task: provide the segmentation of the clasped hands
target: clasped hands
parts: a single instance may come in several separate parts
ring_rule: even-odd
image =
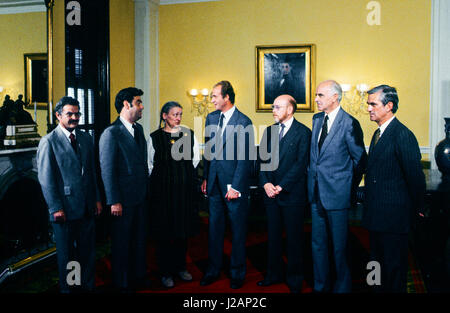
[[[275,186],[271,183],[267,183],[264,185],[264,189],[266,193],[269,198],[274,198],[282,191],[282,187],[278,185],[276,186]]]

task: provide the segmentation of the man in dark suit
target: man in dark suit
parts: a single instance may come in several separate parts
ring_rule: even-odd
[[[111,205],[112,225],[112,268],[114,285],[121,291],[128,292],[131,288],[148,287],[149,281],[146,277],[146,232],[147,214],[146,199],[148,170],[147,161],[147,148],[142,126],[136,122],[142,117],[143,106],[141,98],[142,90],[132,87],[121,90],[116,96],[115,103],[116,110],[120,115],[112,125],[105,129],[100,139],[100,159],[101,171],[105,189],[107,205]]]
[[[301,291],[303,279],[302,241],[304,209],[308,202],[306,181],[310,147],[311,131],[295,119],[294,115],[297,105],[293,97],[289,95],[281,95],[275,99],[273,106],[273,115],[276,123],[265,130],[259,149],[260,153],[261,167],[259,178],[260,186],[264,188],[264,201],[266,208],[268,228],[268,269],[264,280],[258,282],[258,286],[268,286],[283,280],[282,240],[283,224],[286,230],[287,250],[287,267],[286,280],[291,292],[296,293]]]
[[[369,230],[371,259],[380,263],[381,275],[381,285],[376,289],[386,292],[406,292],[408,243],[408,233],[416,215],[424,206],[425,180],[421,164],[421,155],[418,143],[413,133],[394,116],[398,108],[398,96],[395,88],[385,85],[380,85],[368,91],[368,111],[370,115],[370,120],[376,122],[378,127],[374,134],[370,145],[367,169],[365,179],[365,195],[362,225]]]
[[[246,271],[245,242],[246,238],[249,189],[249,180],[251,164],[250,159],[250,148],[254,148],[253,126],[251,120],[234,106],[235,95],[232,85],[227,81],[221,81],[214,86],[211,95],[212,102],[217,110],[211,113],[206,117],[204,165],[204,180],[201,187],[203,193],[208,195],[209,203],[209,266],[200,283],[203,287],[212,283],[219,277],[222,264],[225,224],[225,211],[227,210],[231,223],[232,237],[231,270],[231,288],[236,289],[241,288],[244,282]]]
[[[79,111],[79,103],[76,99],[69,97],[64,97],[56,104],[55,113],[60,125],[41,139],[37,153],[38,178],[42,188],[43,194],[49,209],[49,215],[56,242],[60,289],[61,293],[70,293],[71,289],[67,282],[67,275],[74,268],[67,264],[72,261],[78,261],[80,265],[81,287],[83,291],[93,291],[95,284],[95,226],[94,215],[100,214],[102,209],[96,176],[93,140],[90,135],[77,129],[81,113]]]
[[[361,180],[366,160],[366,154],[363,139],[363,133],[359,122],[341,108],[342,89],[337,82],[330,80],[322,82],[317,88],[315,100],[319,110],[323,112],[314,115],[311,141],[310,164],[308,175],[308,193],[311,204],[312,226],[312,247],[314,274],[314,291],[319,292],[330,292],[345,293],[351,291],[351,278],[347,255],[348,215],[348,210],[351,206],[352,195],[356,195],[356,188]],[[328,242],[331,238],[336,271],[336,280],[333,287],[331,286],[329,270]]]

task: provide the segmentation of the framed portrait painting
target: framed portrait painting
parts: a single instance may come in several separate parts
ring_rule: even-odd
[[[256,112],[271,112],[274,99],[280,95],[285,94],[291,95],[297,101],[297,112],[313,112],[313,106],[315,87],[315,45],[310,44],[306,45],[261,46],[256,46],[256,81],[257,87],[256,102]]]
[[[37,109],[47,109],[48,103],[48,70],[47,53],[34,53],[30,54],[24,54],[25,80],[25,102],[27,106],[32,107],[36,101]]]

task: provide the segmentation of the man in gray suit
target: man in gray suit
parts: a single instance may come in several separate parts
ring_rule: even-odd
[[[363,139],[363,134],[359,122],[341,108],[340,103],[342,95],[342,89],[337,82],[331,80],[320,83],[317,88],[315,100],[319,110],[323,112],[314,115],[311,141],[310,164],[308,175],[308,196],[311,203],[312,227],[312,246],[314,277],[314,292],[351,292],[351,281],[350,270],[347,257],[348,211],[351,205],[351,200],[360,181],[365,167],[366,155]],[[336,282],[331,290],[329,270],[328,241],[331,238],[336,270]]]
[[[38,178],[42,188],[43,194],[49,209],[49,215],[56,242],[60,289],[61,293],[69,293],[71,289],[67,283],[67,274],[73,269],[68,263],[75,260],[80,263],[81,288],[85,291],[93,291],[95,280],[95,226],[94,215],[100,214],[102,210],[96,176],[93,140],[90,135],[77,129],[81,113],[79,111],[79,103],[76,99],[69,97],[62,97],[55,107],[56,116],[59,121],[59,126],[41,139],[37,153]]]
[[[100,161],[102,177],[105,189],[107,205],[111,205],[112,225],[111,233],[112,241],[112,268],[114,285],[120,292],[129,292],[133,288],[148,287],[149,282],[146,278],[146,232],[147,216],[146,199],[148,171],[147,160],[147,147],[142,126],[136,123],[142,116],[143,106],[141,98],[142,90],[132,87],[123,89],[116,95],[115,104],[116,109],[120,116],[112,125],[105,129],[100,139]]]

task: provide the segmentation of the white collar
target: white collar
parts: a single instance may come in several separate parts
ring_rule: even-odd
[[[380,127],[379,125],[380,132],[380,136],[381,136],[387,127],[392,121],[395,117],[395,115],[393,116],[388,120],[384,122]]]
[[[224,123],[227,123],[233,114],[236,108],[234,105],[230,108],[230,109],[225,112],[222,112],[220,113],[224,115]]]
[[[292,124],[294,119],[294,116],[292,116],[292,117],[282,123],[283,125],[284,123],[285,127],[284,133],[286,133],[288,131]],[[281,124],[280,122],[279,124]]]
[[[60,128],[63,132],[66,137],[70,140],[70,134],[74,134],[74,135],[76,139],[76,133],[75,129],[71,132],[69,131],[60,124],[57,126],[60,127]]]
[[[336,108],[329,113],[328,114],[324,113],[326,114],[324,115],[328,115],[329,120],[328,123],[330,125],[331,125],[335,119],[339,111],[341,106],[339,104]]]
[[[119,116],[120,120],[123,124],[133,137],[134,137],[134,133],[133,124],[132,124],[126,120],[121,116]]]

